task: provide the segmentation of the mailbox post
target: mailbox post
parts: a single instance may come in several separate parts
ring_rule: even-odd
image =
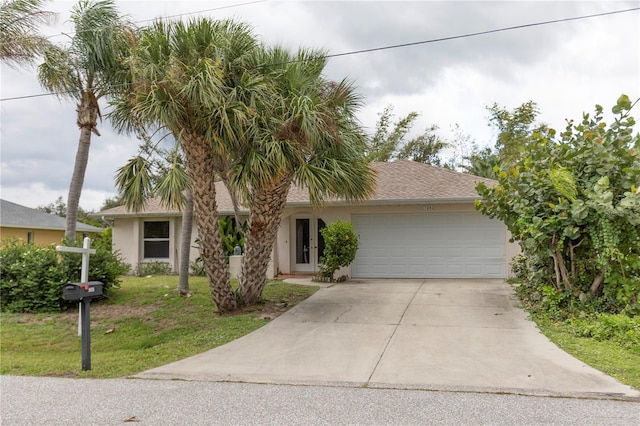
[[[102,288],[104,283],[96,281],[84,283],[69,283],[63,286],[63,299],[71,301],[80,301],[82,350],[82,371],[91,370],[90,326],[90,303],[95,298],[101,297],[103,293]]]

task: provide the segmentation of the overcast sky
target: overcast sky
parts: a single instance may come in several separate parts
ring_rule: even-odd
[[[327,76],[335,80],[351,78],[366,101],[359,119],[370,132],[374,128],[378,115],[386,105],[393,104],[397,117],[415,111],[421,114],[416,130],[422,130],[432,124],[439,125],[443,138],[452,138],[451,127],[456,124],[479,145],[494,145],[494,136],[487,124],[487,106],[496,102],[509,110],[531,99],[537,103],[541,112],[539,120],[557,129],[564,128],[566,118],[580,119],[583,112],[592,112],[595,104],[602,104],[607,111],[624,92],[634,100],[640,97],[640,10],[626,13],[532,27],[446,41],[337,57],[329,60]],[[334,54],[449,37],[539,22],[639,7],[640,1],[459,2],[297,1],[195,1],[117,1],[119,10],[140,26],[157,17],[182,14],[184,19],[200,14],[215,18],[234,18],[250,24],[265,43],[281,44],[295,50],[298,46],[323,48]],[[26,99],[1,101],[1,168],[0,197],[32,208],[52,203],[60,196],[66,201],[79,134],[76,122],[74,102],[59,102],[53,95]],[[116,169],[137,151],[137,141],[113,133],[107,120],[98,125],[102,137],[93,136],[89,162],[80,203],[82,209],[98,211],[106,198],[116,195],[113,180]],[[17,71],[1,65],[1,99],[45,93],[38,83],[35,69]],[[67,21],[73,1],[51,1],[46,9],[60,13],[58,25],[41,28],[55,43],[63,44],[72,28]]]

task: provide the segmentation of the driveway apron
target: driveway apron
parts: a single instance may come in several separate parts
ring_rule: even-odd
[[[258,330],[226,345],[189,358],[140,373],[135,377],[143,378],[295,384],[312,384],[463,391],[498,392],[539,395],[640,398],[639,392],[592,368],[562,351],[542,335],[519,306],[511,288],[501,280],[434,280],[355,280],[325,288]]]

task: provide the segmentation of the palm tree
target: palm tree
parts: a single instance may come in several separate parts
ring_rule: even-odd
[[[110,83],[121,70],[121,59],[126,53],[126,37],[128,30],[118,12],[113,0],[95,1],[82,0],[72,9],[71,20],[74,24],[75,32],[68,47],[52,46],[44,52],[45,61],[40,67],[38,76],[42,86],[54,93],[61,99],[69,99],[77,102],[77,124],[80,130],[80,135],[67,202],[67,217],[65,238],[75,242],[77,214],[89,153],[92,133],[98,136],[97,121],[101,115],[98,100],[109,93]]]
[[[43,11],[42,7],[46,0],[4,0],[0,5],[0,60],[14,67],[34,64],[37,58],[50,46],[50,42],[38,32],[38,25],[53,23],[57,15],[53,12]]]
[[[112,101],[113,110],[110,116],[115,126],[122,131],[134,131],[141,127],[164,126],[175,135],[184,155],[193,198],[195,216],[201,243],[200,248],[214,302],[220,312],[237,309],[236,297],[231,288],[218,225],[215,180],[216,176],[226,176],[234,148],[250,128],[253,109],[238,99],[241,94],[253,93],[259,100],[261,84],[247,73],[244,60],[248,53],[257,47],[257,43],[248,26],[230,21],[212,21],[208,19],[195,19],[186,24],[182,22],[156,22],[140,32],[138,39],[131,46],[131,56],[128,62],[130,85]]]
[[[318,207],[327,197],[340,197],[349,201],[362,200],[373,192],[374,174],[365,157],[365,137],[356,120],[355,113],[361,102],[349,82],[331,83],[321,76],[327,61],[324,52],[301,49],[295,56],[280,47],[257,52],[255,67],[272,83],[278,102],[259,112],[261,116],[254,139],[245,144],[241,156],[232,169],[233,187],[251,208],[245,244],[245,254],[239,279],[239,295],[243,303],[250,304],[259,301],[266,282],[266,271],[289,189],[294,184],[308,188],[312,202]]]
[[[140,128],[139,138],[145,141],[141,148],[148,156],[138,155],[134,156],[116,172],[116,184],[121,195],[121,200],[129,209],[140,211],[148,199],[156,194],[160,196],[162,204],[170,208],[176,208],[182,211],[179,275],[176,291],[182,295],[190,294],[189,281],[190,255],[193,221],[193,203],[188,174],[184,168],[182,158],[178,151],[179,145],[171,152],[159,149],[156,144],[151,144],[151,138]],[[149,160],[155,155],[156,160]]]
[[[192,191],[203,259],[215,303],[220,312],[236,309],[238,304],[229,282],[218,223],[214,179],[219,176],[231,191],[250,207],[249,227],[245,240],[245,254],[238,293],[244,303],[253,303],[259,299],[265,284],[266,267],[291,183],[307,186],[315,205],[331,194],[351,200],[362,199],[370,193],[373,185],[373,173],[363,158],[364,138],[353,116],[359,100],[348,83],[330,84],[320,77],[327,61],[315,58],[322,53],[302,51],[295,56],[281,49],[261,49],[246,26],[229,21],[213,22],[202,18],[187,23],[157,23],[143,31],[133,47],[130,63],[131,88],[114,100],[111,117],[121,130],[132,130],[140,126],[166,126],[176,135],[184,153]]]

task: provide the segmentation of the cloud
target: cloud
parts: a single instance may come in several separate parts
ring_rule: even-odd
[[[451,138],[450,126],[456,124],[479,144],[492,145],[494,136],[487,124],[486,106],[495,102],[510,109],[530,100],[537,102],[541,110],[540,119],[557,128],[564,128],[564,118],[579,119],[583,111],[591,111],[597,102],[609,108],[622,92],[636,99],[640,96],[640,11],[521,29],[416,46],[331,58],[326,69],[326,76],[332,80],[352,79],[366,102],[359,116],[364,126],[373,131],[378,115],[387,104],[394,104],[397,117],[416,111],[422,114],[415,130],[420,131],[432,124],[440,125],[443,137]],[[362,1],[309,1],[299,2],[269,1],[244,6],[205,12],[211,18],[233,18],[249,23],[266,44],[279,43],[291,49],[300,47],[323,48],[334,54],[453,36],[580,15],[637,7],[638,1],[551,2],[423,1],[408,2]],[[75,105],[70,102],[59,102],[53,96],[1,102],[1,197],[33,207],[53,202],[60,195],[66,198],[79,135],[75,120]],[[84,209],[98,209],[106,197],[114,195],[113,175],[137,149],[137,140],[114,134],[106,120],[99,126],[102,137],[93,137],[81,203]],[[182,13],[186,20],[197,15],[186,13],[231,5],[226,3],[199,1],[118,1],[118,7],[134,21]],[[2,98],[42,92],[33,70],[12,70],[3,65],[1,71]],[[61,13],[59,25],[45,29],[49,35],[71,30],[68,19],[70,9],[77,2],[53,1],[50,8]],[[64,44],[67,36],[56,36],[53,41]]]

